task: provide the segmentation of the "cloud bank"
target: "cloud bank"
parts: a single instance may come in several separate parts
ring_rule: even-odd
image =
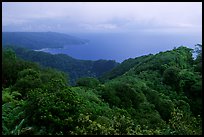
[[[200,2],[140,2],[71,2],[6,2],[2,2],[2,25],[3,31],[45,31],[68,32],[135,32],[139,31],[146,32],[154,32],[177,33],[202,33],[202,3]]]

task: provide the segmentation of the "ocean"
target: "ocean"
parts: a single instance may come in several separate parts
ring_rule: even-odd
[[[63,53],[77,59],[88,60],[97,60],[99,59],[114,60],[118,62],[121,62],[129,58],[133,58],[144,55],[153,54],[159,53],[159,52],[173,49],[174,47],[185,46],[194,49],[195,45],[202,42],[202,36],[193,34],[163,34],[155,33],[157,34],[151,33],[72,33],[71,35],[84,39],[86,39],[89,41],[85,44],[81,45],[68,45],[63,48],[49,49],[51,48],[41,49],[41,51],[47,52],[53,54]]]

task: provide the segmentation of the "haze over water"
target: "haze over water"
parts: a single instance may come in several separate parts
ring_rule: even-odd
[[[185,35],[174,35],[170,34],[166,35],[156,34],[158,35],[148,34],[129,34],[121,33],[123,34],[107,33],[87,33],[81,34],[77,33],[79,34],[72,34],[81,38],[87,39],[90,41],[86,44],[82,45],[68,45],[61,49],[43,49],[43,51],[48,52],[54,54],[61,53],[70,55],[72,57],[79,59],[91,60],[106,59],[116,60],[117,62],[121,62],[129,58],[133,58],[144,55],[159,53],[160,51],[164,51],[173,49],[174,47],[183,46],[181,45],[186,46],[190,48],[195,48],[195,44],[200,43],[201,43],[202,38],[198,36],[194,35],[187,34]]]
[[[169,50],[182,45],[193,48],[195,44],[202,43],[202,2],[121,2],[72,2],[54,2],[56,3],[48,2],[42,2],[38,3],[26,2],[17,3],[13,2],[2,2],[2,31],[9,32],[47,32],[47,31],[64,33],[84,39],[88,39],[89,43],[82,45],[69,45],[62,49],[44,49],[43,51],[49,52],[54,54],[59,53],[65,53],[75,58],[88,60],[107,59],[111,59],[120,62],[128,58],[134,58],[138,56],[157,53],[161,51]]]

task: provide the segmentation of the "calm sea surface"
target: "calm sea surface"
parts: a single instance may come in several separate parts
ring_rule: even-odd
[[[64,48],[58,49],[42,49],[42,52],[43,51],[54,54],[63,53],[68,55],[74,58],[86,60],[90,60],[107,59],[116,60],[117,62],[121,62],[126,59],[130,58],[134,58],[142,55],[146,55],[151,53],[154,54],[159,52],[162,51],[170,50],[174,48],[182,45],[186,46],[190,48],[194,48],[195,44],[202,43],[202,37],[197,35],[187,34],[184,35],[180,34],[175,35],[171,34],[146,34],[142,33],[134,34],[125,34],[103,33],[82,33],[80,34],[71,34],[80,38],[89,40],[90,41],[86,44],[80,45],[72,45],[64,46]]]

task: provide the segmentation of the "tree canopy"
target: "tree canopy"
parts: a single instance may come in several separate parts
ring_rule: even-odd
[[[70,78],[67,73],[56,69],[43,67],[33,62],[25,60],[16,55],[16,50],[8,49],[3,49],[2,57],[2,135],[202,135],[202,71],[198,70],[201,59],[199,57],[202,51],[196,50],[199,53],[196,59],[192,59],[192,49],[182,46],[180,47],[153,55],[148,55],[126,60],[102,76],[99,81],[96,77],[84,77],[77,79],[76,86],[72,86],[68,83]],[[105,64],[113,64],[110,62],[101,60],[94,62],[97,70],[101,73],[108,68],[100,68]],[[47,57],[43,58],[45,53],[40,53],[39,57],[42,55],[43,60],[48,59]],[[39,54],[30,51],[25,54]],[[61,58],[67,58],[63,55],[57,55]]]

